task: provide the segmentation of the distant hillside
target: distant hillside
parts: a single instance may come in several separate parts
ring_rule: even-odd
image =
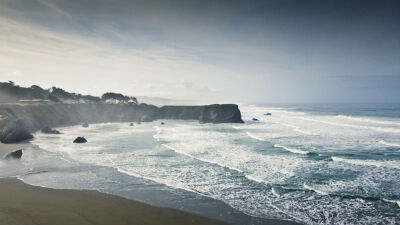
[[[140,102],[144,102],[158,106],[171,105],[195,105],[199,104],[195,101],[191,100],[178,100],[165,98],[157,97],[139,96],[137,96],[138,101]]]
[[[11,81],[7,82],[0,82],[0,103],[32,102],[69,103],[101,103],[101,102],[113,104],[121,103],[138,104],[138,100],[134,97],[126,96],[118,93],[114,93],[110,92],[103,94],[101,98],[99,97],[88,95],[83,95],[66,91],[60,88],[54,87],[48,89],[44,89],[37,85],[33,85],[30,87],[23,87],[16,85],[14,82]]]

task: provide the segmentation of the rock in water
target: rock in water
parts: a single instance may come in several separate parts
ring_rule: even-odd
[[[267,113],[263,115],[269,116],[272,115],[271,113]]]
[[[213,104],[215,105],[210,105],[204,106],[203,110],[200,115],[199,120],[199,122],[204,123],[243,123],[243,121],[241,118],[241,113],[238,107],[238,105],[232,104],[221,104],[223,105]]]
[[[6,155],[4,159],[19,159],[21,158],[23,153],[22,150],[23,149],[19,150],[18,150],[10,153]]]
[[[49,134],[60,134],[62,133],[57,130],[49,128],[51,127],[46,126],[46,127],[41,130],[42,133]]]
[[[72,142],[75,143],[85,143],[88,141],[83,137],[78,137]]]
[[[252,118],[253,121],[260,121],[256,118]]]
[[[130,126],[134,126],[134,123],[130,123]]]
[[[166,123],[162,122],[159,124],[163,125]]]
[[[86,128],[90,126],[89,125],[86,121],[85,123],[83,123],[82,127]]]

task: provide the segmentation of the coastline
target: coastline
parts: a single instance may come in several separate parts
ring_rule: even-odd
[[[162,225],[172,224],[176,225],[205,224],[213,225],[232,224],[226,222],[210,218],[206,215],[199,215],[193,214],[184,210],[166,207],[153,206],[148,204],[115,195],[92,190],[56,189],[31,185],[13,177],[0,178],[0,221],[4,221],[9,225],[17,225],[21,224],[28,225],[51,225],[56,224],[65,225],[73,223],[79,225],[126,224],[133,225],[137,224]],[[0,143],[0,160],[2,160],[7,154],[17,150],[30,148],[34,145],[29,142],[14,144],[4,144]],[[284,224],[291,225],[300,223],[287,220],[253,218],[246,215],[247,219],[243,219],[250,223],[273,225]]]
[[[96,191],[82,190],[72,190],[52,189],[28,185],[15,178],[2,178],[0,181],[0,220],[6,224],[11,225],[23,224],[28,225],[32,224],[51,225],[55,224],[64,225],[70,224],[83,225],[94,224],[98,225],[119,224],[139,225],[143,224],[156,225],[166,224],[183,225],[197,224],[220,225],[227,224],[222,222],[198,216],[177,210],[152,206],[142,203],[109,194],[104,194]]]

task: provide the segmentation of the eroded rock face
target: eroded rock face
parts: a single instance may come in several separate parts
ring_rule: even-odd
[[[19,159],[21,158],[23,154],[22,149],[20,150],[18,150],[10,153],[6,155],[4,159],[8,160],[11,159]]]
[[[16,143],[33,139],[33,135],[25,128],[24,124],[20,121],[14,121],[9,124],[0,131],[0,139],[2,143]]]
[[[243,121],[241,118],[241,113],[238,107],[238,105],[232,104],[227,104],[221,105],[215,104],[217,105],[211,105],[203,106],[204,108],[199,118],[199,122],[204,123],[243,123]]]
[[[51,129],[51,128],[47,126],[45,127],[41,130],[42,133],[49,134],[63,134],[57,130],[53,129]]]
[[[72,142],[75,143],[85,143],[88,141],[83,137],[78,137]]]

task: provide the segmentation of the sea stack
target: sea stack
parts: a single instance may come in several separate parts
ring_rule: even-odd
[[[202,105],[203,109],[199,117],[199,122],[204,123],[243,123],[243,120],[241,118],[241,113],[238,107],[238,105],[232,104],[223,104],[221,105],[215,104],[213,105],[209,105],[203,106]]]
[[[8,160],[11,159],[21,159],[23,153],[22,150],[23,149],[19,150],[18,150],[10,153],[6,155],[4,159]]]
[[[75,143],[85,143],[88,141],[83,137],[78,137],[72,142]]]
[[[62,133],[57,130],[49,128],[51,127],[45,126],[47,127],[44,127],[41,131],[42,133],[49,134],[60,134]]]

